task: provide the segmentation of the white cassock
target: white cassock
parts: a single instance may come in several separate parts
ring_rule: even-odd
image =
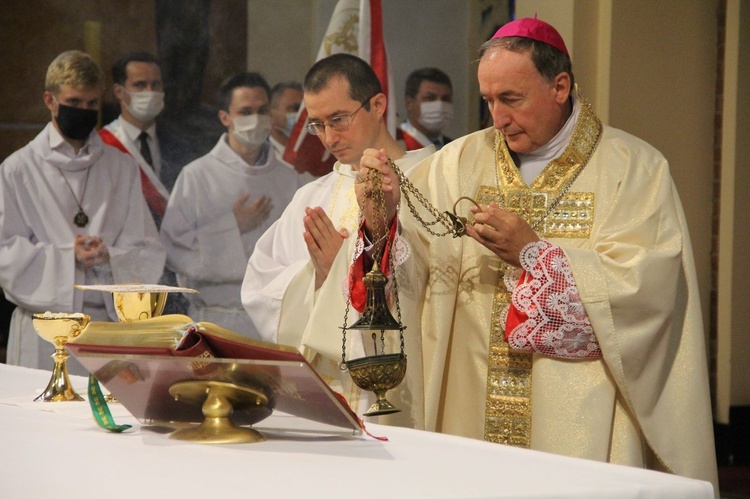
[[[261,236],[281,214],[294,195],[301,182],[300,176],[277,159],[269,143],[265,143],[261,158],[262,164],[249,165],[230,147],[225,133],[209,153],[184,167],[175,183],[161,228],[161,237],[167,251],[167,267],[175,272],[180,285],[198,290],[198,294],[189,295],[189,314],[193,320],[210,322],[244,335],[257,338],[259,334],[241,304],[240,292],[249,256]],[[246,203],[252,203],[261,196],[271,197],[273,207],[269,217],[256,228],[241,234],[233,210],[234,203],[248,190],[251,196]]]
[[[7,360],[9,364],[51,369],[53,348],[36,334],[32,324],[32,314],[46,312],[82,312],[90,315],[94,321],[117,321],[111,294],[74,289],[74,284],[155,283],[161,275],[166,256],[142,194],[138,167],[133,158],[103,143],[96,132],[92,132],[78,155],[50,123],[35,139],[6,159],[0,167],[2,187],[0,194],[0,285],[9,300],[17,305],[11,321]],[[76,235],[100,236],[108,249],[110,264],[86,269],[75,262],[74,247]],[[81,205],[89,220],[85,228],[78,227],[72,223],[82,197]],[[73,362],[69,367],[72,372],[79,371]]]
[[[357,233],[359,211],[354,190],[354,173],[351,166],[336,162],[332,172],[301,188],[281,217],[260,239],[248,263],[242,290],[242,302],[257,328],[263,340],[299,347],[331,386],[343,392],[353,409],[360,413],[367,409],[367,405],[359,403],[359,390],[339,381],[338,363],[341,355],[341,329],[346,304],[344,294],[345,282]],[[351,235],[340,251],[324,284],[319,290],[315,291],[315,272],[303,238],[305,207],[323,207],[336,229],[346,228]],[[395,162],[404,172],[434,152],[433,146],[419,150],[411,151]],[[348,343],[354,358],[365,350],[361,344]],[[358,314],[351,308],[349,315],[349,325],[356,320]],[[326,343],[326,347],[319,344],[318,339]]]

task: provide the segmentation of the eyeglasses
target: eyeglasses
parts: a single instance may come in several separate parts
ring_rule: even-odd
[[[315,136],[320,135],[325,133],[325,127],[328,126],[331,130],[339,132],[345,131],[349,128],[354,117],[359,110],[363,108],[365,104],[369,103],[372,98],[378,94],[374,94],[363,102],[355,111],[350,114],[347,114],[335,116],[328,122],[310,122],[305,125],[307,132]]]

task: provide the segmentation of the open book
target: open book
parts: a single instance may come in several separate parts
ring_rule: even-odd
[[[195,323],[185,315],[168,315],[127,323],[90,322],[79,335],[68,342],[68,350],[142,423],[149,424],[203,421],[202,406],[175,399],[169,392],[170,386],[183,381],[218,381],[247,387],[262,392],[268,399],[267,406],[237,410],[231,415],[235,424],[254,424],[266,418],[274,410],[334,427],[350,430],[355,434],[361,433],[361,423],[344,399],[324,382],[295,348],[251,339],[210,323]]]

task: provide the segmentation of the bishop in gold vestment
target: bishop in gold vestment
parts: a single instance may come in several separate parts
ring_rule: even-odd
[[[425,429],[578,457],[660,470],[712,482],[718,492],[704,337],[694,262],[684,213],[665,158],[649,144],[620,130],[603,126],[585,99],[575,92],[570,68],[542,76],[532,61],[531,52],[555,49],[557,59],[568,57],[562,40],[550,25],[526,18],[500,29],[498,45],[486,45],[479,64],[479,86],[493,116],[494,127],[457,139],[407,173],[412,183],[439,211],[451,211],[462,196],[472,197],[480,206],[469,210],[477,224],[466,232],[472,237],[434,238],[403,204],[400,209],[401,237],[411,245],[411,256],[398,271],[425,283],[424,294],[413,306],[419,308],[424,371],[406,376],[424,376]],[[361,164],[394,178],[380,151],[367,151]],[[565,286],[549,293],[547,275],[561,275]],[[506,332],[509,316],[522,309],[520,324]],[[512,241],[524,233],[523,250],[512,251]],[[528,167],[547,155],[548,159],[529,175]],[[396,189],[386,194],[391,203],[400,202]],[[469,215],[468,204],[458,203],[459,214]],[[522,266],[527,280],[518,277]]]

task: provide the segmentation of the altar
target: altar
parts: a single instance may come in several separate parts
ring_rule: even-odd
[[[172,440],[158,427],[143,426],[119,404],[109,404],[116,423],[134,425],[130,430],[117,434],[104,431],[94,423],[88,402],[32,402],[49,381],[50,372],[0,364],[0,441],[4,458],[0,473],[0,498],[176,497],[191,498],[250,496],[257,497],[346,497],[356,498],[409,497],[451,498],[468,497],[585,498],[651,498],[710,499],[715,496],[709,483],[662,473],[553,455],[458,437],[367,423],[367,432],[388,441],[349,432],[322,434],[306,432],[303,424],[298,431],[287,431],[295,426],[294,417],[277,413],[256,425],[269,440],[253,444],[208,445]],[[74,389],[86,398],[86,378],[71,376]]]

